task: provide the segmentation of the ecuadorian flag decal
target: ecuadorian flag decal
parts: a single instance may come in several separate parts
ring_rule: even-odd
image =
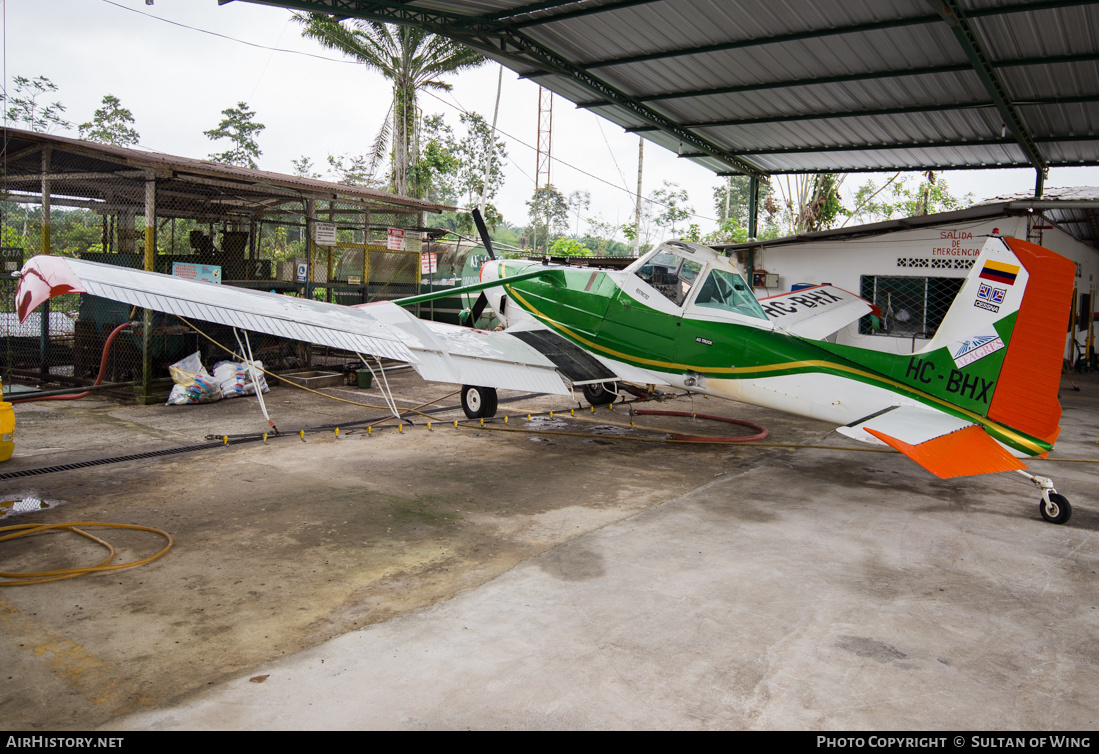
[[[1013,285],[1020,270],[1020,266],[1008,264],[990,259],[986,260],[979,275],[980,278],[1007,285]]]

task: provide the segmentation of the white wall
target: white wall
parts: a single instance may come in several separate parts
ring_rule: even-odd
[[[779,274],[779,288],[754,289],[759,298],[788,291],[797,283],[829,283],[859,294],[862,276],[917,277],[966,277],[970,269],[954,266],[954,260],[975,259],[984,245],[985,237],[995,231],[1002,235],[1028,239],[1028,224],[1049,224],[1035,217],[1021,216],[997,218],[896,231],[857,239],[816,241],[756,249],[755,268]],[[1053,230],[1032,231],[1029,239],[1069,258],[1078,264],[1077,287],[1081,293],[1095,292],[1099,275],[1099,252],[1057,228]],[[837,342],[891,353],[910,353],[926,344],[928,340],[884,335],[860,335],[855,323],[839,333]]]

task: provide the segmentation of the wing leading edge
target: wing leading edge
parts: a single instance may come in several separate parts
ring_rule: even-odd
[[[567,395],[570,389],[551,360],[521,340],[501,331],[492,333],[424,322],[395,304],[383,302],[353,308],[270,293],[191,280],[88,261],[50,256],[35,256],[24,265],[16,295],[17,311],[22,321],[42,302],[61,294],[81,292],[161,312],[382,357],[409,363],[425,380]]]

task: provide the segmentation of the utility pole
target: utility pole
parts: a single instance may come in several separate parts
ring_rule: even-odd
[[[640,238],[641,207],[642,197],[643,151],[644,139],[639,136],[639,142],[637,184],[636,206],[635,213],[635,236],[633,244],[633,257],[639,256]]]
[[[552,91],[539,87],[538,146],[536,161],[536,183],[535,190],[536,196],[540,187],[547,187],[551,185],[550,173],[551,161],[552,131]],[[549,249],[549,207],[547,202],[546,211],[546,253]],[[535,239],[535,249],[537,244]]]
[[[494,151],[497,120],[502,87],[502,79],[503,67],[501,63],[499,70],[498,77],[498,84],[489,144],[487,145],[484,169],[481,196],[478,204],[478,208],[483,218],[487,204],[486,200],[488,188],[491,167]]]

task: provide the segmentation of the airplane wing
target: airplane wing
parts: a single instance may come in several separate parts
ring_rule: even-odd
[[[775,326],[797,336],[820,340],[867,314],[880,312],[875,305],[850,292],[831,285],[822,285],[760,299],[759,302]]]
[[[1021,461],[1013,456],[979,426],[960,418],[928,408],[909,406],[895,406],[861,419],[837,430],[844,435],[861,441],[892,446],[941,479],[1028,468]]]
[[[81,292],[161,312],[382,357],[407,362],[426,380],[564,395],[570,394],[568,372],[563,373],[545,348],[526,342],[523,338],[503,332],[488,332],[424,322],[394,303],[380,302],[353,308],[265,292],[191,280],[111,265],[54,256],[35,256],[23,266],[16,295],[17,311],[22,321],[42,302],[61,294]]]

